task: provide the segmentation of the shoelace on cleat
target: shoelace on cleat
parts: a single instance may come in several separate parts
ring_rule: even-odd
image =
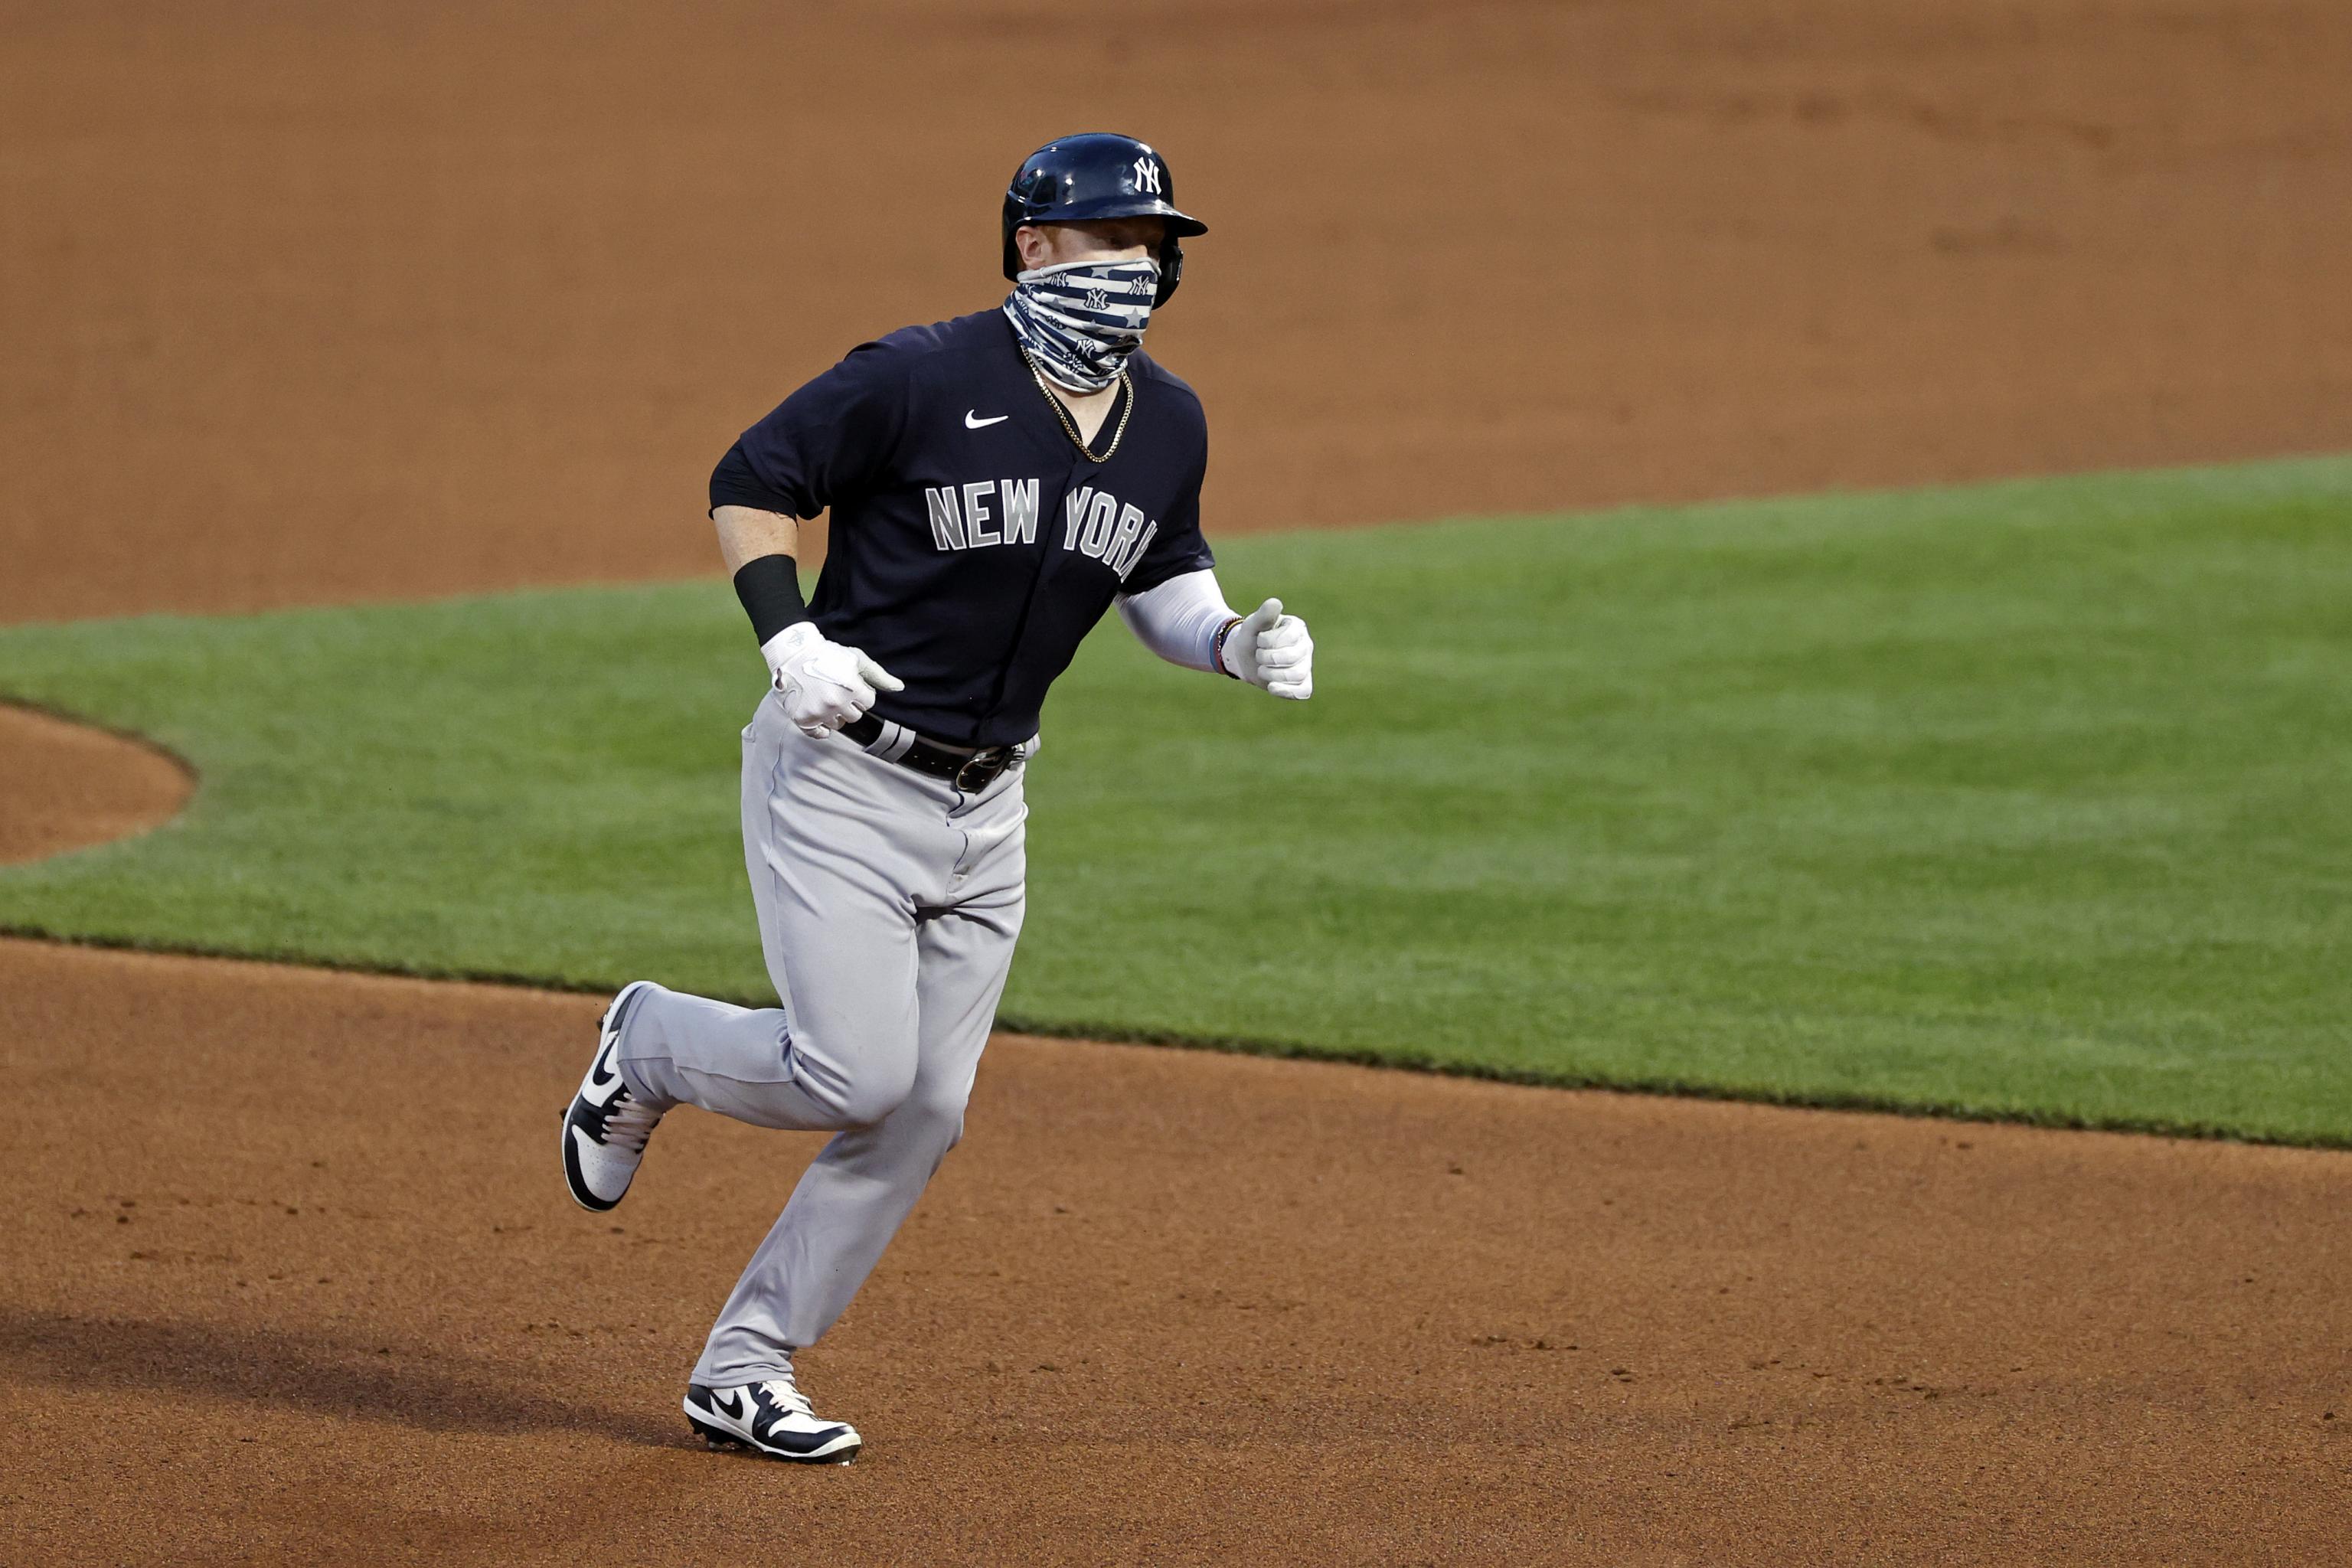
[[[797,1388],[793,1381],[789,1378],[772,1378],[763,1381],[760,1385],[769,1398],[788,1412],[814,1420],[814,1411],[809,1400]]]
[[[662,1113],[646,1107],[625,1088],[617,1092],[606,1113],[602,1142],[608,1146],[617,1146],[632,1153],[642,1153],[649,1138],[661,1118]]]

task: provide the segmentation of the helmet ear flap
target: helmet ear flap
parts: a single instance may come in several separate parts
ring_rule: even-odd
[[[1160,270],[1154,299],[1154,309],[1164,306],[1181,283],[1183,263],[1183,255],[1181,243],[1171,235],[1163,240],[1159,258]]]
[[[1019,172],[1006,192],[1002,220],[1003,276],[1009,281],[1016,279],[1021,268],[1014,235],[1019,226],[1034,222],[1049,206],[1058,180],[1052,170],[1043,166],[1029,166]]]

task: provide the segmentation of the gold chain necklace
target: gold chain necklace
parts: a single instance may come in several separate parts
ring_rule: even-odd
[[[1135,398],[1128,374],[1122,366],[1116,379],[1123,397],[1120,416],[1108,447],[1098,455],[1087,447],[1070,411],[1059,397],[1055,395],[1036,361],[1024,345],[1018,345],[1041,393],[1053,408],[1065,433],[1084,458],[1097,465],[1107,463],[1117,449],[1133,411]]]

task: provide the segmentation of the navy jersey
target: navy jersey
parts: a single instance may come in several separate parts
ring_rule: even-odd
[[[1018,742],[1034,733],[1046,690],[1118,593],[1136,594],[1213,563],[1198,524],[1207,431],[1198,395],[1139,351],[1128,360],[1131,391],[1115,404],[1091,444],[1100,451],[1134,397],[1127,428],[1109,461],[1097,465],[1082,457],[1031,374],[1003,313],[997,310],[904,331],[858,347],[747,431],[713,476],[710,500],[810,519],[831,508],[830,546],[810,609],[827,638],[861,648],[907,685],[904,692],[881,694],[876,713],[941,741],[975,746]]]

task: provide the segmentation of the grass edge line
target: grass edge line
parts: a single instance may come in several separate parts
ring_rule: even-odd
[[[1811,1092],[1674,1078],[1540,1071],[1444,1060],[1409,1050],[1394,1053],[1260,1037],[1208,1036],[999,1014],[991,1031],[1070,1041],[1084,1041],[1351,1066],[1535,1089],[1593,1091],[1797,1110],[1891,1115],[1916,1120],[2237,1143],[2244,1146],[2352,1152],[2352,1135],[2293,1136],[2210,1122],[2159,1118],[2085,1116],[2068,1112],[1843,1091]],[[0,938],[36,941],[57,946],[297,968],[320,973],[499,986],[558,994],[608,995],[619,987],[604,982],[572,981],[525,973],[333,960],[299,952],[148,942],[64,931],[33,923],[0,922]],[[755,1007],[772,1005],[768,997],[721,994],[713,999]]]

